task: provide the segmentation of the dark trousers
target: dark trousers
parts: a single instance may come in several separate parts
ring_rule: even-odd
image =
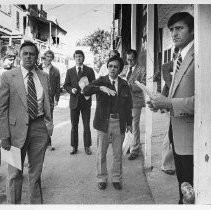
[[[182,203],[183,199],[183,195],[181,191],[181,185],[183,182],[187,182],[191,184],[193,187],[193,155],[178,155],[175,151],[173,137],[173,135],[172,126],[170,122],[169,133],[170,144],[171,142],[172,144],[173,152],[175,164],[177,178],[179,185],[179,191],[180,201],[178,202]]]
[[[90,120],[91,108],[89,104],[89,106],[85,106],[87,105],[83,103],[83,100],[79,99],[78,105],[77,108],[73,109],[70,109],[70,115],[72,127],[71,132],[71,146],[74,147],[78,148],[78,128],[80,112],[82,114],[82,118],[84,130],[83,136],[84,142],[84,147],[90,147],[91,145],[91,137],[90,124]]]

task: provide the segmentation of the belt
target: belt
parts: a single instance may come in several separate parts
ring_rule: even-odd
[[[38,116],[34,119],[29,119],[29,123],[30,122],[40,119],[44,119],[44,114]]]
[[[110,114],[110,118],[115,119],[119,119],[119,114],[117,113],[113,113],[115,114]]]

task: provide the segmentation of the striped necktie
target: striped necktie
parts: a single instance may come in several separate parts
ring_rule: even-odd
[[[28,91],[27,100],[28,107],[29,119],[32,120],[36,119],[37,118],[38,110],[38,106],[36,90],[33,78],[33,74],[30,70],[30,72],[28,72],[28,76],[27,87]]]
[[[129,71],[126,79],[128,81],[129,80],[132,73],[132,67],[129,67]]]
[[[182,58],[181,54],[179,54],[177,59],[176,68],[176,72],[178,72],[182,62]]]

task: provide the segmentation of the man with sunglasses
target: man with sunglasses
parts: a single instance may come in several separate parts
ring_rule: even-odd
[[[107,63],[107,67],[109,71],[109,74],[101,77],[94,81],[84,88],[84,95],[91,96],[89,95],[96,94],[97,104],[94,121],[93,123],[94,127],[97,131],[97,180],[99,189],[104,190],[107,186],[108,173],[107,172],[106,156],[110,138],[111,136],[113,151],[112,178],[112,183],[115,189],[120,190],[122,189],[122,145],[124,140],[125,132],[132,131],[132,100],[130,90],[127,82],[118,76],[121,72],[123,68],[124,64],[122,58],[114,56],[109,59]]]

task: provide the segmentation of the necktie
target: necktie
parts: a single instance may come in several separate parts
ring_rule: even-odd
[[[176,68],[176,72],[178,72],[182,62],[182,59],[181,54],[179,54],[177,59]]]
[[[33,77],[33,73],[31,72],[29,72],[28,75],[27,87],[28,91],[27,100],[28,107],[29,119],[32,120],[37,118],[38,110],[37,96],[34,82]]]
[[[82,69],[79,65],[78,70],[78,77],[80,80],[82,73]]]
[[[129,67],[129,71],[126,79],[128,80],[126,81],[128,81],[132,73],[132,67]]]
[[[112,82],[113,90],[117,91],[116,90],[115,85],[115,81],[113,80]]]

